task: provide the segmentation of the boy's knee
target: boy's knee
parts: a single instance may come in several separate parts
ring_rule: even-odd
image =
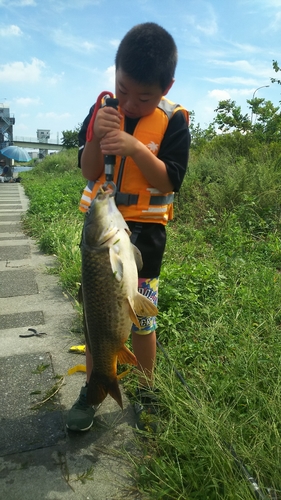
[[[141,317],[143,318],[139,318],[140,326],[140,328],[133,324],[132,327],[132,333],[143,336],[148,335],[155,331],[156,329],[156,318],[154,317]]]

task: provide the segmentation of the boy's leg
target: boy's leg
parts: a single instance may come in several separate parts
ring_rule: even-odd
[[[137,402],[135,404],[135,411],[137,418],[136,427],[140,430],[145,430],[149,432],[156,432],[158,425],[158,419],[157,415],[158,409],[157,391],[154,387],[154,369],[156,358],[156,321],[154,317],[144,317],[138,319],[141,325],[140,329],[133,325],[132,330],[132,340],[133,350],[138,362],[137,371],[138,369],[138,387],[136,391]],[[147,279],[143,279],[139,278],[139,292],[146,296],[156,305],[158,300],[158,288],[159,278]]]
[[[69,411],[67,417],[66,423],[66,427],[70,430],[77,431],[85,431],[91,428],[93,421],[94,415],[97,408],[91,406],[87,404],[87,385],[89,381],[93,366],[92,356],[89,349],[86,344],[86,385],[82,387],[79,396],[77,400]]]
[[[159,404],[157,396],[157,389],[154,388],[154,377],[153,377],[156,358],[156,330],[146,335],[141,335],[135,332],[132,335],[132,341],[134,353],[138,361],[138,387],[136,391],[136,401],[134,407],[137,419],[136,424],[137,429],[153,433],[157,432],[159,416],[157,416],[158,412]]]
[[[156,357],[156,321],[155,317],[139,317],[140,328],[133,324],[132,327],[132,340],[133,350],[138,362],[137,370],[139,371],[139,386],[149,387],[153,387],[153,374]],[[147,298],[152,301],[155,306],[157,306],[158,298],[159,277],[154,278],[139,278],[138,283],[138,291]]]
[[[141,335],[133,331],[132,336],[132,342],[133,350],[138,362],[137,370],[139,371],[138,381],[140,387],[153,387],[153,376],[154,368],[156,357],[156,332],[155,330],[150,333],[146,335]]]

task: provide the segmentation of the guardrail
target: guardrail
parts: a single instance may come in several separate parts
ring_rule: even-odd
[[[37,137],[16,136],[13,136],[13,142],[17,141],[22,142],[33,142],[31,143],[38,142],[42,143],[41,142]],[[55,137],[51,137],[47,140],[51,142],[49,143],[56,144],[60,144],[60,140],[57,136]]]
[[[32,149],[36,149],[53,150],[60,151],[64,148],[62,144],[47,142],[49,143],[44,143],[36,141],[22,141],[15,138],[13,140],[13,144],[20,147]]]

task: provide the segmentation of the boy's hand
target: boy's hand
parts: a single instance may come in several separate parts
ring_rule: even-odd
[[[96,116],[94,124],[94,134],[98,139],[102,139],[107,133],[116,130],[120,130],[120,126],[121,116],[117,110],[111,107],[104,107],[99,109]]]
[[[101,152],[106,155],[133,156],[139,143],[137,139],[131,135],[125,132],[120,130],[115,129],[110,131],[101,139],[100,144]]]

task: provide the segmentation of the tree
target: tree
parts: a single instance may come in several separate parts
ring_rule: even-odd
[[[248,114],[242,115],[240,106],[237,106],[235,102],[230,100],[220,101],[218,106],[215,111],[218,113],[213,123],[218,125],[218,127],[221,131],[230,133],[232,132],[249,133],[260,142],[272,142],[279,141],[281,136],[281,116],[279,111],[279,107],[275,107],[271,101],[267,101],[263,98],[255,98],[247,100],[251,110],[251,119]]]
[[[216,135],[215,127],[213,123],[209,124],[207,128],[208,129],[202,129],[199,123],[195,125],[195,115],[194,111],[190,111],[190,123],[189,127],[191,135],[191,147],[194,149],[199,150],[203,148],[206,143],[211,141]]]
[[[214,124],[217,124],[219,129],[223,132],[230,132],[236,130],[236,131],[245,132],[251,130],[251,122],[249,118],[248,114],[243,115],[241,112],[241,107],[236,105],[235,101],[229,99],[227,100],[219,101],[219,104],[215,111],[218,114],[214,120]]]
[[[81,127],[79,125],[75,130],[71,131],[72,130],[63,131],[62,133],[63,139],[62,137],[61,141],[65,149],[77,148],[78,146],[78,135]]]
[[[273,68],[276,73],[280,71],[281,71],[281,69],[278,63],[278,62],[273,60]],[[281,80],[275,78],[271,78],[271,82],[273,83],[277,83],[281,85]]]
[[[262,142],[273,142],[280,139],[281,131],[281,117],[279,112],[279,107],[275,107],[271,101],[267,101],[263,98],[255,98],[250,100],[247,100],[247,102],[250,106],[252,110],[252,116],[255,115],[255,120],[252,124],[252,133]]]

